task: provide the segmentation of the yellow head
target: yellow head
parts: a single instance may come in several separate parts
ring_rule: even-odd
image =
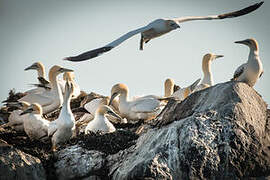
[[[118,96],[119,95],[123,94],[127,94],[129,90],[128,91],[128,87],[124,84],[119,83],[119,84],[114,85],[111,90],[111,98],[109,104],[110,106],[114,98]]]
[[[63,78],[66,82],[67,80],[70,81],[74,81],[75,77],[74,72],[66,72],[63,74]]]
[[[49,74],[49,79],[52,83],[53,79],[53,77],[54,77],[61,73],[66,72],[73,72],[73,70],[64,68],[60,67],[62,66],[55,65],[50,69]]]
[[[250,47],[250,49],[252,49],[258,51],[259,50],[259,46],[257,41],[255,40],[257,39],[251,38],[249,39],[248,39],[240,41],[236,41],[235,43],[244,44]]]
[[[42,115],[43,111],[42,112],[42,108],[38,103],[34,103],[30,105],[25,111],[20,114],[21,115],[29,113],[38,114]]]
[[[97,113],[102,115],[106,114],[111,115],[119,119],[121,119],[121,117],[112,110],[109,106],[105,105],[101,105],[97,110]]]

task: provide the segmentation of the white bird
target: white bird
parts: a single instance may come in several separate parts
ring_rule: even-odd
[[[143,44],[149,42],[150,40],[160,36],[178,28],[180,28],[179,24],[184,22],[198,20],[212,20],[219,19],[232,18],[244,15],[249,13],[255,10],[260,7],[263,3],[263,1],[261,2],[253,5],[240,10],[232,12],[219,15],[205,16],[196,16],[184,17],[169,19],[158,19],[151,22],[147,25],[145,26],[129,32],[112,42],[100,48],[95,49],[81,54],[77,56],[69,57],[64,58],[64,60],[75,61],[82,61],[90,59],[98,56],[104,53],[109,51],[119,45],[126,40],[139,33],[141,33],[140,49],[142,50],[143,48]]]
[[[27,108],[31,105],[26,102],[16,102],[12,105],[15,107],[20,108],[11,112],[8,118],[8,123],[5,124],[0,127],[10,127],[14,129],[19,132],[24,131],[24,121],[28,116],[28,114],[22,115],[20,115],[21,113],[27,109]]]
[[[39,84],[33,84],[39,87],[37,87],[37,88],[26,91],[26,93],[41,93],[48,89],[50,89],[50,85],[48,80],[46,80],[45,73],[45,69],[44,65],[40,62],[36,62],[34,63],[30,66],[24,69],[25,71],[32,70],[37,70],[38,76],[38,78],[37,78],[39,82]]]
[[[60,113],[58,119],[57,119],[49,124],[48,132],[48,136],[53,137],[51,138],[52,144],[52,149],[55,150],[57,146],[58,145],[65,142],[71,138],[75,131],[75,119],[73,115],[70,107],[70,103],[71,99],[74,89],[73,84],[67,81],[65,87],[65,92],[63,105]]]
[[[28,117],[24,119],[24,129],[25,133],[29,136],[30,139],[34,139],[39,140],[43,142],[47,142],[48,138],[48,131],[49,121],[43,118],[42,115],[42,108],[39,104],[35,103],[33,103],[23,112],[20,114],[23,115],[29,113]]]
[[[181,88],[173,93],[171,96],[172,97],[176,98],[178,100],[182,101],[186,98],[191,94],[193,93],[196,87],[201,80],[202,79],[199,79],[194,82],[194,83],[187,87],[183,88]]]
[[[161,111],[164,106],[165,105],[161,102],[163,101],[167,101],[169,99],[165,98],[160,98],[156,96],[151,96],[153,95],[138,98],[132,100],[128,100],[128,87],[124,84],[117,84],[112,87],[111,92],[111,97],[109,105],[110,105],[114,98],[118,96],[119,94],[119,110],[121,117],[134,120],[141,120],[139,119],[145,120],[149,120],[155,118]]]
[[[112,123],[107,119],[105,115],[107,114],[116,118],[122,119],[121,118],[121,117],[116,114],[109,106],[105,105],[102,105],[96,110],[94,119],[88,123],[85,129],[85,134],[89,134],[91,131],[94,132],[110,133],[115,131],[116,130]]]
[[[207,53],[209,54],[204,55],[202,62],[202,64],[203,78],[201,82],[197,87],[196,85],[195,91],[198,91],[209,87],[213,85],[214,84],[213,77],[211,69],[211,65],[212,61],[218,58],[225,57],[222,55],[215,55],[211,53]]]
[[[259,56],[259,49],[258,42],[254,39],[245,39],[247,40],[239,41],[234,42],[236,43],[243,44],[248,46],[250,50],[249,56],[247,62],[238,67],[234,73],[234,77],[231,79],[234,80],[239,81],[247,83],[250,87],[253,87],[258,79],[262,76],[263,72],[263,66]]]
[[[30,104],[37,103],[42,106],[43,112],[45,114],[46,114],[55,110],[61,106],[63,102],[63,98],[62,93],[59,86],[57,79],[57,75],[64,72],[70,72],[74,70],[67,69],[56,65],[50,69],[49,75],[49,79],[51,84],[51,89],[47,91],[44,91],[44,93],[34,94],[28,94],[17,101],[24,101],[29,103]]]
[[[67,82],[68,81],[72,83],[73,85],[74,91],[73,89],[72,99],[74,99],[78,97],[81,93],[80,87],[79,86],[75,81],[75,77],[74,72],[66,72],[63,74],[63,78],[64,82]],[[61,91],[64,92],[65,92],[65,90]]]

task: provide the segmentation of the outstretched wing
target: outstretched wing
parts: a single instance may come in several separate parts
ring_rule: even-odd
[[[109,51],[123,42],[128,39],[135,35],[151,28],[151,26],[149,25],[143,27],[129,32],[112,42],[108,44],[103,47],[92,50],[89,51],[81,54],[77,56],[73,56],[64,58],[64,60],[73,61],[84,61],[89,59],[94,58],[104,53]]]
[[[190,21],[197,20],[210,20],[219,19],[232,18],[245,15],[250,13],[254,11],[260,7],[264,2],[262,1],[259,3],[257,3],[248,7],[244,8],[240,10],[223,14],[218,15],[206,16],[197,16],[183,17],[172,19],[175,21],[179,23]]]

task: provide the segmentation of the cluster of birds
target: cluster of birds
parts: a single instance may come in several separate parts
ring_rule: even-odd
[[[13,128],[17,131],[24,131],[32,139],[37,139],[44,142],[51,140],[53,151],[60,144],[65,142],[75,135],[75,130],[78,125],[85,124],[84,133],[87,134],[100,131],[105,133],[114,132],[116,129],[110,120],[115,119],[122,121],[127,120],[149,120],[153,119],[162,111],[169,99],[174,98],[181,101],[188,97],[191,93],[213,86],[213,76],[211,70],[211,64],[213,60],[224,57],[221,55],[217,55],[209,53],[202,58],[202,64],[203,78],[197,80],[189,86],[182,88],[176,85],[172,79],[166,79],[164,85],[165,92],[163,96],[148,95],[130,98],[128,86],[120,83],[115,85],[111,88],[111,95],[89,100],[85,97],[80,106],[90,115],[76,122],[70,106],[71,100],[78,97],[81,93],[80,87],[75,81],[75,76],[73,70],[61,67],[56,65],[50,68],[49,75],[49,80],[46,79],[44,65],[40,62],[36,62],[24,70],[37,70],[39,84],[34,84],[36,88],[26,91],[26,95],[16,102],[9,102],[8,106],[14,106],[19,109],[12,111],[9,117],[9,122],[2,126],[9,126]],[[167,20],[159,19],[152,22],[146,26],[130,32],[109,44],[103,47],[82,54],[78,56],[65,58],[66,60],[75,61],[82,61],[96,57],[105,52],[110,50],[137,33],[141,33],[140,49],[143,49],[143,44],[148,42],[152,39],[162,35],[180,27],[178,23],[194,20],[204,20],[221,19],[241,16],[249,13],[255,10],[261,6],[263,1],[238,11],[214,16],[180,18]],[[258,42],[254,39],[248,39],[241,41],[234,42],[249,46],[250,51],[248,61],[237,68],[231,80],[245,82],[252,88],[263,72],[262,64],[259,55],[259,51]],[[58,118],[53,121],[46,120],[46,114],[56,111],[56,110],[62,107]],[[60,73],[64,73],[62,79],[57,77]]]

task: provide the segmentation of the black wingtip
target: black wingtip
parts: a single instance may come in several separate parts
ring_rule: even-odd
[[[255,4],[248,7],[242,9],[238,11],[236,11],[229,13],[223,14],[218,16],[219,19],[231,18],[240,16],[251,13],[252,12],[259,8],[264,2],[265,1],[261,1],[261,2]]]
[[[111,46],[107,46],[100,48],[89,51],[81,54],[77,56],[67,57],[63,58],[63,60],[77,62],[81,61],[85,61],[96,57],[106,52],[110,51],[113,47]]]

